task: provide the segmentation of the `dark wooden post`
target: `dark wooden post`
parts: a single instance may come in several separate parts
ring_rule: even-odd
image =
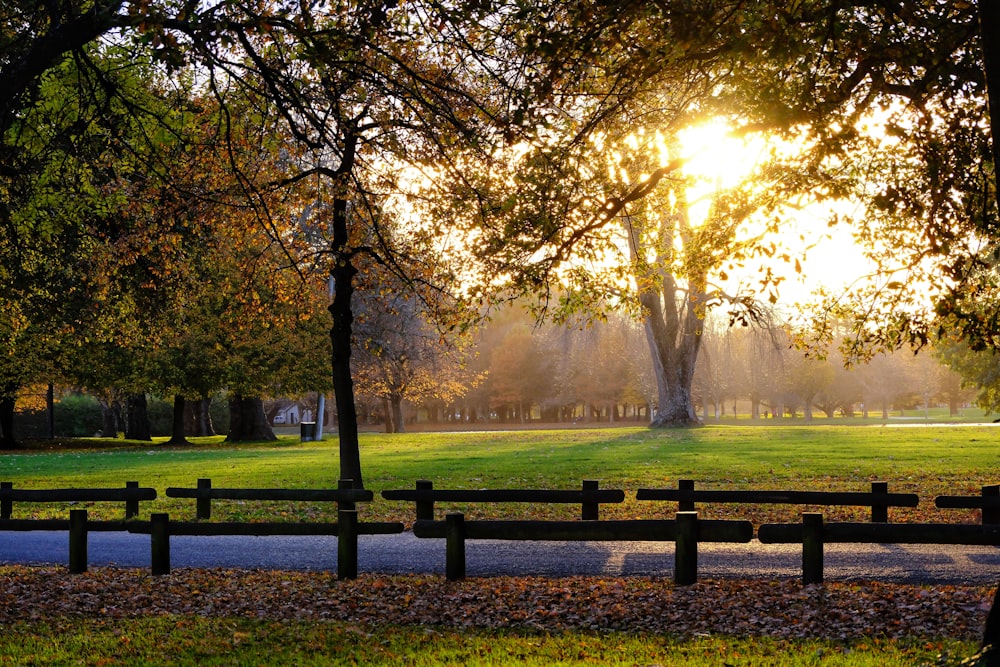
[[[995,524],[1000,523],[1000,511],[994,508],[989,508],[983,507],[981,511],[981,520],[983,525]],[[983,497],[995,497],[1000,496],[1000,485],[990,485],[982,487],[981,493]]]
[[[803,585],[818,584],[823,583],[824,573],[823,533],[824,525],[822,513],[804,512],[802,516],[803,526]]]
[[[873,502],[871,509],[871,522],[885,523],[888,522],[888,505]],[[881,481],[871,482],[871,494],[888,494],[888,483]]]
[[[155,576],[170,574],[170,536],[169,515],[165,513],[152,513],[151,518],[151,573]]]
[[[87,520],[87,510],[70,510],[69,548],[69,570],[72,575],[86,572],[88,567]]]
[[[417,500],[415,504],[416,516],[416,520],[434,520],[434,500]],[[429,480],[417,480],[415,484],[416,489],[421,490],[433,490],[433,482]]]
[[[0,518],[5,519],[10,519],[12,514],[12,498],[3,498],[0,502]],[[0,483],[0,489],[9,490],[13,490],[13,482],[5,481]]]
[[[338,480],[338,490],[344,491],[345,490],[350,490],[354,489],[353,480],[347,479]],[[351,510],[356,510],[356,504],[352,501],[337,501],[338,509]]]
[[[446,514],[446,578],[453,581],[465,578],[466,574],[465,531],[464,513],[454,512]]]
[[[139,513],[139,501],[137,497],[133,497],[126,500],[125,515],[125,520],[136,518]],[[138,489],[139,485],[138,481],[126,481],[126,489]]]
[[[339,579],[356,579],[358,575],[358,511],[354,509],[338,509],[338,525],[337,529],[338,539],[338,550],[337,573]]]
[[[599,517],[599,503],[595,502],[584,502],[582,508],[581,519],[585,521],[596,521]],[[582,491],[593,490],[597,490],[599,486],[598,480],[583,480],[582,487]]]
[[[675,574],[675,584],[683,586],[694,584],[697,580],[697,539],[698,535],[697,512],[679,511],[676,515]]]
[[[196,520],[209,520],[211,517],[211,498],[206,494],[211,488],[211,479],[200,478],[197,482],[197,488],[199,492],[205,492],[204,497],[199,493],[196,502]]]
[[[695,503],[692,501],[680,501],[678,505],[678,511],[683,512],[688,512],[695,511]],[[679,480],[678,485],[678,491],[694,491],[694,480]]]
[[[338,541],[337,575],[339,579],[356,579],[358,575],[358,514],[355,501],[338,501],[338,525],[337,529]],[[341,478],[338,482],[338,490],[350,490],[354,488],[353,480]]]

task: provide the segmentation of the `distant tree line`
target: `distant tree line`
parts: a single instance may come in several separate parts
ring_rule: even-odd
[[[525,312],[510,310],[484,324],[462,363],[449,370],[449,379],[458,389],[451,401],[429,396],[407,396],[399,409],[405,416],[401,431],[407,422],[468,424],[587,423],[630,421],[645,423],[655,417],[657,393],[642,325],[623,316],[610,315],[603,321],[586,324],[539,325]],[[929,348],[916,355],[911,349],[877,355],[867,363],[847,367],[836,344],[824,359],[803,354],[785,327],[731,327],[712,321],[702,333],[702,348],[692,390],[702,421],[738,415],[755,419],[834,417],[889,417],[893,411],[948,405],[951,415],[974,400],[976,393]],[[359,405],[365,423],[384,423],[387,409],[371,385],[360,382]]]

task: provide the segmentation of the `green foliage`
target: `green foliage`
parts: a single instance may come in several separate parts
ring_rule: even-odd
[[[101,409],[97,399],[83,394],[69,394],[57,402],[55,409],[55,425],[57,433],[78,437],[92,436],[102,428]]]
[[[86,394],[70,393],[57,400],[54,407],[54,426],[56,435],[77,438],[92,437],[102,429],[101,407],[97,399]],[[30,411],[22,411],[16,415],[17,432],[27,437],[48,437],[48,414],[46,409],[37,409]]]

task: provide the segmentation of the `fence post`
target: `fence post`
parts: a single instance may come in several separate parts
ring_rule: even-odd
[[[416,516],[416,520],[425,520],[434,521],[434,500],[429,500],[423,501],[418,499],[415,504]],[[418,490],[433,490],[433,482],[429,480],[417,480],[414,487]]]
[[[698,520],[696,512],[688,511],[678,511],[676,515],[675,574],[675,584],[684,586],[693,584],[697,582],[697,550]]]
[[[165,513],[152,513],[150,522],[151,550],[151,574],[155,576],[170,574],[170,536],[169,515]]]
[[[338,482],[338,490],[350,490],[354,489],[353,480],[349,479],[340,479]],[[356,509],[356,504],[352,501],[337,501],[338,509],[351,510]]]
[[[466,575],[465,530],[464,514],[460,512],[454,512],[446,514],[446,578],[451,581],[463,579]]]
[[[0,500],[0,518],[5,519],[10,519],[12,514],[12,499],[8,497]],[[9,490],[13,490],[13,482],[5,481],[0,483],[0,489]]]
[[[679,501],[678,506],[678,511],[683,512],[688,512],[695,511],[695,505],[694,501]],[[694,480],[682,480],[684,479],[678,481],[678,491],[694,491]]]
[[[983,525],[995,524],[1000,523],[1000,511],[994,508],[989,508],[983,507],[981,513],[981,521]],[[990,485],[982,487],[981,493],[983,497],[995,497],[1000,496],[1000,485]]]
[[[208,494],[211,488],[211,479],[201,478],[197,482],[197,488],[199,492],[196,502],[196,520],[209,520],[211,517],[211,499]],[[201,495],[203,491],[205,495]]]
[[[70,510],[69,546],[69,571],[72,575],[86,572],[88,567],[87,558],[88,545],[87,540],[87,510]]]
[[[126,499],[125,514],[125,520],[136,518],[139,513],[139,501],[137,497],[131,497]],[[127,489],[134,489],[138,490],[139,486],[138,481],[127,481],[125,485]]]
[[[338,550],[337,573],[339,579],[356,579],[358,575],[358,511],[354,509],[338,509],[338,525],[337,529],[338,539]]]
[[[595,502],[584,502],[582,508],[581,519],[585,521],[598,520],[599,516],[599,503]],[[582,487],[582,491],[597,490],[599,486],[599,482],[595,480],[583,480]]]
[[[873,501],[871,508],[871,522],[876,523],[884,523],[888,522],[888,505],[884,504],[879,504]],[[871,482],[871,494],[888,494],[888,483],[883,481]]]
[[[804,512],[802,515],[803,529],[803,585],[822,584],[824,576],[823,529],[824,523],[822,513]]]

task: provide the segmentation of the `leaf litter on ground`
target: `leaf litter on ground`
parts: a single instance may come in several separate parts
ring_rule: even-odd
[[[682,588],[667,580],[646,577],[600,578],[490,577],[451,582],[440,576],[364,574],[355,580],[339,580],[329,573],[222,569],[177,569],[165,576],[153,576],[143,570],[112,567],[93,568],[85,574],[70,575],[64,568],[18,566],[0,566],[0,623],[27,622],[72,618],[110,619],[168,615],[310,621],[332,620],[366,626],[394,625],[468,629],[503,629],[611,631],[662,633],[682,637],[709,635],[755,636],[785,639],[944,638],[973,641],[980,638],[994,589],[982,586],[929,586],[864,582],[837,582],[806,586],[795,580],[706,580]]]

